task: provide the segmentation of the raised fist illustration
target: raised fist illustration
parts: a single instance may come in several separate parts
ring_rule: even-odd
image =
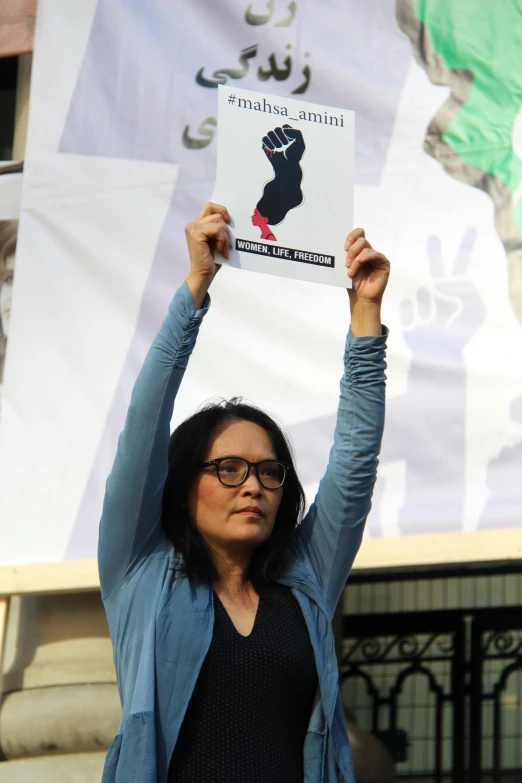
[[[305,150],[305,144],[301,131],[286,124],[270,131],[263,137],[262,144],[263,151],[273,167],[274,173],[274,178],[265,184],[262,197],[258,203],[252,217],[252,223],[261,229],[261,238],[276,241],[276,238],[269,228],[282,222],[290,210],[300,205],[305,200],[300,186],[303,176],[300,162]]]

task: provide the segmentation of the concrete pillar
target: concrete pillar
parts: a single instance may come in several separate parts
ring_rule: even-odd
[[[7,760],[0,764],[0,782],[39,781],[77,780],[82,783],[98,783],[105,753],[117,730],[120,716],[120,704],[107,625],[99,593],[82,593],[65,595],[13,598],[8,619],[3,682],[3,696],[0,706],[0,754]]]

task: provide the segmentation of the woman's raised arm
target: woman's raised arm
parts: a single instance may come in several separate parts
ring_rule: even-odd
[[[213,257],[215,248],[228,257],[230,238],[227,223],[231,220],[225,207],[208,203],[196,221],[187,225],[186,232],[190,258],[190,271],[185,283],[174,296],[167,315],[149,351],[135,384],[124,428],[120,436],[115,461],[107,483],[99,535],[98,558],[103,599],[114,592],[154,548],[161,536],[161,513],[163,489],[167,473],[167,460],[170,426],[175,398],[196,340],[200,324],[210,303],[207,291],[218,269]]]
[[[344,367],[334,440],[327,469],[314,502],[299,529],[298,554],[310,563],[326,594],[332,616],[361,542],[366,519],[370,509],[384,423],[386,329],[381,325],[381,302],[389,276],[390,264],[385,256],[372,248],[362,229],[353,229],[346,241],[348,275],[353,279],[353,288],[349,290],[352,319],[344,359]]]

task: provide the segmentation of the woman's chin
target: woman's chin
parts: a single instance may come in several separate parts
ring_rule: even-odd
[[[257,520],[253,518],[249,518],[246,524],[245,524],[235,531],[234,530],[233,539],[236,543],[241,544],[241,543],[259,545],[265,541],[269,534],[262,520]]]

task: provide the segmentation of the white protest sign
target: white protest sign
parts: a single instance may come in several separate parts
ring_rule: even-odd
[[[233,248],[228,262],[230,266],[268,274],[344,287],[352,285],[346,274],[344,241],[353,224],[354,160],[354,112],[346,110],[219,85],[217,169],[214,201],[226,205],[232,217]]]

